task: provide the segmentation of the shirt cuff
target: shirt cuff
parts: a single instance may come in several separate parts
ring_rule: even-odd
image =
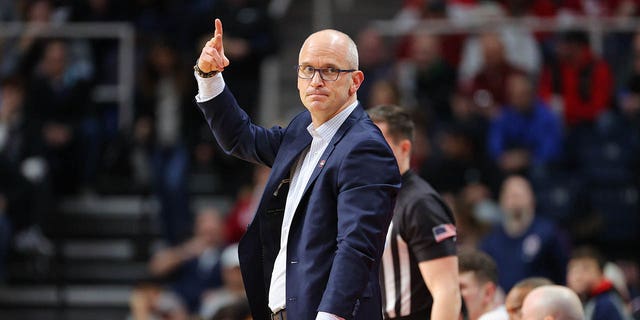
[[[318,312],[316,319],[317,320],[345,320],[345,319],[329,313],[325,312]]]
[[[194,75],[197,81],[198,85],[198,93],[195,98],[198,103],[209,101],[214,98],[224,91],[225,83],[221,73],[219,73],[214,76],[210,78],[201,78],[198,74],[194,72]]]

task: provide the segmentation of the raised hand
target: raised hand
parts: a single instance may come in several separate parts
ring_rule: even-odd
[[[215,19],[215,26],[214,37],[209,40],[202,49],[201,54],[198,60],[198,66],[203,72],[218,71],[223,71],[229,64],[229,59],[224,55],[223,36],[223,32],[222,23],[219,19]]]

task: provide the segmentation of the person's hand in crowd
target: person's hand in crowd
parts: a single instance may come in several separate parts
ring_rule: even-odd
[[[203,239],[200,237],[194,237],[185,243],[180,247],[180,251],[185,261],[186,260],[196,257],[203,253],[209,246],[205,239]]]
[[[214,37],[209,40],[202,49],[201,54],[198,60],[198,67],[205,73],[213,71],[221,71],[229,65],[229,59],[225,56],[223,42],[223,34],[222,23],[219,19],[215,19],[215,26]]]

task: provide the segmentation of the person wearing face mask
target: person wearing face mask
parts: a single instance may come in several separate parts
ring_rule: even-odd
[[[481,241],[480,248],[491,256],[496,262],[501,272],[499,282],[501,288],[507,292],[519,281],[526,278],[535,276],[548,278],[555,283],[564,284],[566,266],[569,255],[569,242],[564,232],[551,221],[536,215],[535,206],[535,200],[532,188],[528,180],[522,176],[514,175],[508,177],[502,184],[500,199],[500,206],[502,213],[502,223],[498,225]]]

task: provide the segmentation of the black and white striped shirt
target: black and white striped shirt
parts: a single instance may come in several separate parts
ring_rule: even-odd
[[[398,195],[394,212],[394,216],[387,235],[382,261],[380,280],[382,291],[384,318],[408,320],[413,319],[429,320],[433,299],[427,288],[419,269],[418,263],[456,254],[454,218],[451,211],[438,194],[428,183],[409,170],[402,178],[402,187]]]

